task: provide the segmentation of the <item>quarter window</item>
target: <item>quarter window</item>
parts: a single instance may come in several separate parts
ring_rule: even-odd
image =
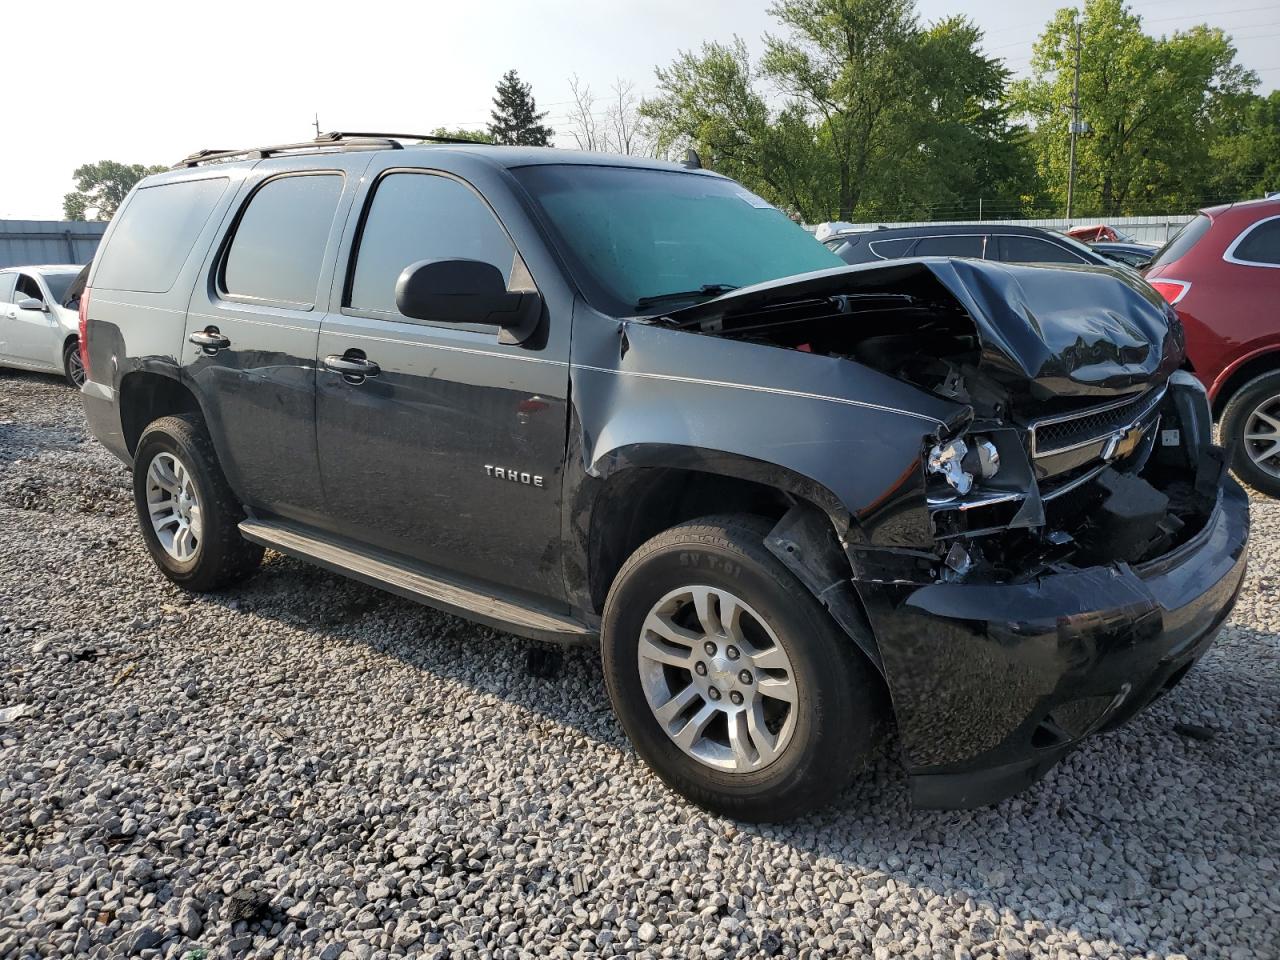
[[[487,204],[467,186],[448,177],[421,173],[395,173],[385,176],[376,187],[361,234],[346,305],[354,310],[399,315],[395,303],[395,286],[400,273],[411,264],[425,260],[452,259],[478,260],[495,265],[509,282],[516,254],[513,244]]]
[[[1086,261],[1072,252],[1047,241],[1034,237],[1011,235],[1005,235],[1000,238],[1002,245],[1001,261],[1016,263],[1055,263],[1078,264]]]
[[[1280,217],[1274,217],[1257,223],[1237,241],[1231,256],[1236,261],[1274,266],[1280,266]]]
[[[137,189],[120,213],[107,244],[99,254],[93,284],[95,288],[157,293],[166,292],[172,287],[195,242],[228,185],[227,177],[170,182]]]
[[[882,259],[892,259],[907,256],[909,248],[916,242],[916,238],[911,237],[874,241],[868,242],[869,249],[878,257]]]
[[[314,305],[324,255],[343,186],[343,177],[338,174],[284,176],[269,180],[253,194],[236,228],[222,271],[222,289],[227,296],[309,308]]]

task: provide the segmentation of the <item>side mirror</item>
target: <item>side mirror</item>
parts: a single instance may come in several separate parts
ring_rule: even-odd
[[[17,301],[16,305],[18,309],[22,310],[47,312],[48,309],[42,300],[30,297]]]
[[[434,322],[492,324],[501,328],[500,342],[520,343],[533,334],[541,315],[542,299],[536,291],[509,292],[500,269],[487,262],[466,259],[423,260],[412,264],[401,272],[395,287],[395,299],[398,311],[407,317]]]

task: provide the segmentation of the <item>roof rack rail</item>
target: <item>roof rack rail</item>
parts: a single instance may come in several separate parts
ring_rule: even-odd
[[[202,164],[248,159],[261,159],[285,153],[300,153],[326,151],[335,148],[342,151],[369,149],[403,149],[402,140],[449,144],[475,144],[484,142],[459,138],[420,134],[377,133],[333,131],[321,135],[310,141],[240,149],[201,149],[187,156],[174,165],[173,169],[196,167]]]

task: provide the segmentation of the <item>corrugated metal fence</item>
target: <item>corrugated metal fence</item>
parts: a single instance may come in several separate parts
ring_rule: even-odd
[[[0,267],[46,264],[83,264],[92,259],[108,223],[103,222],[12,220],[0,220]]]
[[[1033,226],[1065,232],[1070,227],[1087,226],[1103,222],[1138,241],[1163,244],[1184,224],[1194,218],[1192,214],[1170,214],[1155,216],[1137,216],[1110,218],[1104,221],[1076,218],[1001,220],[966,220],[892,222],[857,224],[853,226],[870,229],[878,226],[897,227],[943,224],[968,224],[991,223]]]

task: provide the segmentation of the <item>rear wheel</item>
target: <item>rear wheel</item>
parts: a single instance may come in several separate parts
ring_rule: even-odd
[[[78,340],[73,339],[64,346],[63,355],[64,374],[69,384],[78,390],[83,386],[85,375]]]
[[[1249,381],[1232,396],[1223,413],[1221,424],[1222,437],[1231,455],[1233,470],[1242,481],[1262,493],[1280,499],[1280,371],[1272,371]]]
[[[241,538],[238,525],[246,517],[225,479],[202,420],[196,414],[165,417],[151,423],[140,437],[134,460],[134,498],[141,532],[155,563],[170,580],[192,591],[209,591],[225,586],[253,573],[261,561],[264,549]]]
[[[762,542],[771,525],[755,517],[711,517],[672,528],[646,543],[623,565],[606,602],[602,634],[606,681],[616,714],[640,754],[667,784],[698,804],[727,815],[754,821],[784,820],[825,804],[848,783],[875,742],[881,700],[878,680],[866,660],[806,588],[769,553]]]

